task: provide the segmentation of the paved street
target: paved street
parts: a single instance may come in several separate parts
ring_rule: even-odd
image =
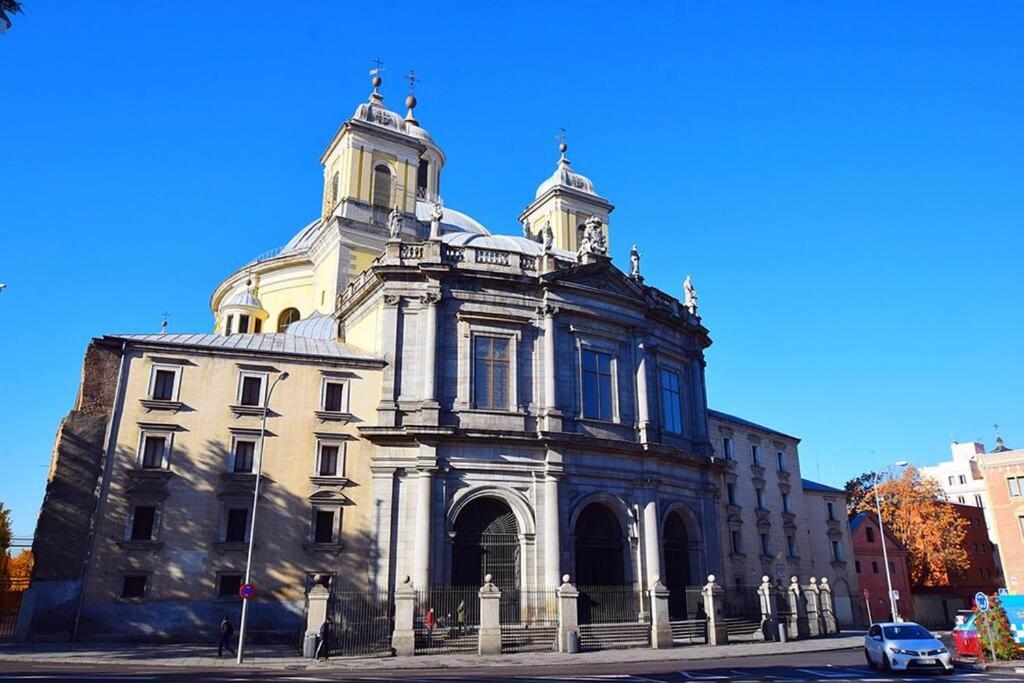
[[[791,655],[723,658],[697,661],[682,659],[666,661],[613,664],[508,667],[498,671],[492,667],[424,671],[420,670],[357,672],[342,670],[339,664],[330,664],[304,670],[251,671],[235,672],[222,668],[170,669],[123,664],[116,667],[97,665],[61,666],[42,663],[0,663],[0,683],[4,681],[214,681],[219,682],[270,681],[311,683],[341,681],[359,681],[383,683],[387,681],[445,683],[449,681],[505,681],[512,683],[730,683],[809,681],[836,683],[855,681],[874,683],[935,680],[993,682],[1024,681],[1024,675],[1008,671],[977,672],[963,669],[947,677],[916,674],[909,676],[869,671],[859,649]]]

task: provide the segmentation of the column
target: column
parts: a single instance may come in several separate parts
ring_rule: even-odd
[[[435,389],[437,345],[437,305],[441,295],[436,292],[429,292],[423,296],[422,300],[426,310],[426,325],[424,351],[424,369],[423,400],[428,401],[436,401]]]
[[[649,398],[647,377],[646,346],[642,341],[637,344],[638,363],[636,373],[636,379],[638,407],[638,435],[640,443],[647,443],[649,439],[648,431],[651,424],[649,410]]]
[[[558,408],[556,391],[557,381],[556,371],[555,316],[558,312],[556,307],[546,304],[541,307],[544,320],[544,401],[545,431],[561,431],[560,412]]]
[[[787,626],[787,635],[790,640],[794,640],[807,637],[808,633],[807,628],[807,616],[803,601],[801,598],[801,590],[798,577],[793,576],[789,587],[787,590],[787,596],[789,603],[789,620]]]
[[[703,357],[694,355],[690,359],[689,365],[691,373],[691,380],[694,403],[695,429],[695,439],[700,440],[707,439],[706,407],[703,366],[704,362]]]
[[[804,594],[806,605],[808,633],[810,637],[815,637],[823,635],[819,591],[816,578],[810,577],[810,584],[804,587]]]
[[[401,323],[401,316],[399,311],[400,296],[385,293],[383,300],[384,304],[381,323],[381,352],[387,362],[382,374],[381,396],[378,408],[378,426],[396,426],[397,418],[397,405],[395,368],[397,355],[402,351],[397,347],[398,327]]]
[[[416,504],[414,562],[413,581],[418,590],[428,590],[430,585],[430,550],[432,517],[431,513],[432,485],[432,473],[430,469],[422,469],[417,471],[417,493]]]
[[[661,576],[661,548],[658,519],[656,493],[652,490],[647,492],[647,500],[643,508],[643,520],[644,550],[646,565],[646,586],[651,587],[658,583]]]
[[[560,539],[559,480],[560,473],[550,470],[544,476],[544,540],[545,586],[552,590],[558,589],[561,584],[560,575],[561,550]]]

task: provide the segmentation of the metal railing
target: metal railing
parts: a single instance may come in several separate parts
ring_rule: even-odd
[[[650,646],[651,632],[649,613],[645,611],[645,602],[636,586],[625,585],[621,586],[579,586],[578,612],[580,647],[584,650],[623,648],[642,648]]]
[[[433,654],[467,652],[476,652],[478,648],[479,610],[480,600],[478,587],[452,586],[436,586],[426,590],[417,591],[414,618],[415,652],[419,654]]]
[[[499,619],[501,630],[502,652],[551,651],[557,648],[558,605],[558,592],[554,590],[540,590],[532,591],[507,589],[502,591],[499,606]]]
[[[760,622],[762,614],[760,600],[756,587],[748,586],[729,586],[723,588],[722,596],[723,602],[723,616],[727,619],[741,619]]]
[[[29,587],[29,579],[0,579],[0,638],[13,638],[15,634],[19,613],[24,593]]]
[[[335,656],[378,654],[389,654],[391,650],[391,636],[393,628],[393,601],[389,590],[346,591],[332,589],[327,602],[327,613],[332,622],[326,641],[328,654]]]

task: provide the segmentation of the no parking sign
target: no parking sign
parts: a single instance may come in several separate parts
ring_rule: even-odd
[[[239,594],[242,599],[247,600],[251,598],[255,593],[255,587],[252,583],[247,583],[241,585],[239,589]]]

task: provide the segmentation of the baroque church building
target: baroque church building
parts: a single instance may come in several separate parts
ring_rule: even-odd
[[[644,592],[660,578],[676,599],[714,573],[724,586],[756,586],[764,575],[787,585],[791,576],[830,578],[839,615],[857,588],[847,527],[829,520],[845,507],[841,492],[801,480],[797,438],[706,407],[705,349],[712,343],[688,278],[682,301],[644,282],[635,248],[628,273],[615,268],[609,256],[612,204],[570,163],[564,143],[554,169],[519,217],[522,235],[497,234],[441,201],[440,189],[446,154],[416,119],[411,94],[405,117],[385,107],[376,76],[372,94],[338,130],[320,159],[324,172],[322,213],[279,249],[260,256],[224,279],[211,294],[212,333],[118,334],[95,338],[86,353],[79,397],[58,432],[35,544],[32,631],[35,638],[198,637],[236,609],[252,530],[254,602],[250,625],[258,633],[291,633],[305,627],[304,600],[316,574],[356,589],[392,590],[408,577],[413,586],[479,586],[487,573],[502,590],[556,589],[565,573],[579,586],[629,586]],[[252,507],[259,472],[259,505]]]

